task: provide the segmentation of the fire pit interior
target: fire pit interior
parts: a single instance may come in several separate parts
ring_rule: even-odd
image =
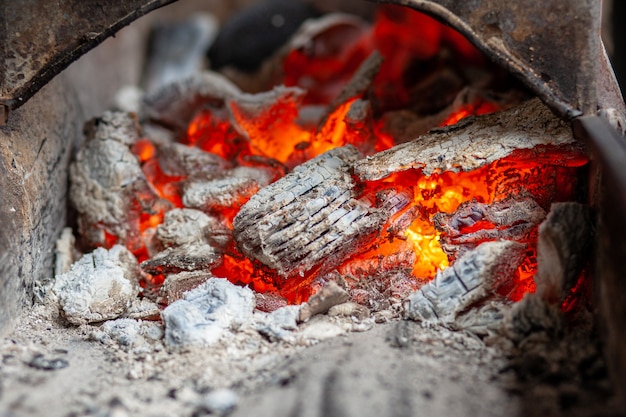
[[[3,344],[1,405],[8,415],[323,415],[575,415],[620,414],[620,391],[609,378],[616,360],[605,361],[595,296],[598,206],[602,189],[597,161],[574,133],[567,119],[586,113],[561,97],[568,90],[543,73],[543,85],[523,80],[525,67],[503,66],[501,54],[485,54],[480,36],[469,39],[445,23],[438,6],[347,2],[337,5],[273,0],[223,12],[210,5],[185,15],[198,4],[170,6],[130,26],[151,36],[130,53],[146,56],[141,83],[125,85],[84,124],[83,138],[63,144],[56,163],[67,167],[68,222],[50,228],[63,233],[36,241],[56,240],[54,269],[36,255],[28,265],[46,277],[34,281],[34,305]],[[619,128],[624,107],[609,87],[602,101],[619,104],[611,108],[598,104],[601,113]],[[492,28],[515,33],[505,15],[494,12]],[[62,201],[66,199],[64,183],[51,190]],[[9,127],[25,113],[9,113]]]

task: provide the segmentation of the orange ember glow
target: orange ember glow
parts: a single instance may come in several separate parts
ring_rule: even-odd
[[[200,108],[189,124],[181,142],[221,157],[226,167],[269,167],[283,174],[297,165],[332,149],[350,144],[366,155],[385,150],[397,144],[392,136],[384,131],[380,109],[373,109],[371,95],[386,109],[403,109],[411,99],[406,80],[416,60],[432,59],[443,47],[458,55],[469,65],[483,64],[482,55],[462,36],[428,16],[395,6],[381,6],[372,27],[346,31],[344,43],[330,54],[324,48],[291,51],[284,60],[284,85],[305,88],[305,96],[291,88],[276,89],[272,100],[252,106],[234,100],[217,109]],[[564,154],[557,147],[517,152],[510,156],[469,172],[439,172],[426,176],[419,170],[411,169],[393,174],[381,180],[368,182],[354,178],[361,198],[372,197],[383,211],[391,196],[396,199],[394,213],[377,235],[330,272],[317,265],[303,276],[288,279],[239,253],[232,241],[221,248],[222,260],[212,273],[239,285],[248,285],[259,293],[269,293],[277,300],[299,303],[307,300],[325,278],[323,274],[338,273],[349,283],[390,271],[402,271],[416,289],[454,262],[454,252],[442,244],[448,236],[436,228],[432,217],[439,213],[454,214],[462,204],[473,201],[489,205],[514,196],[531,197],[546,211],[552,202],[576,200],[577,168],[587,163],[585,156]],[[159,150],[149,139],[141,139],[132,147],[148,182],[145,189],[134,190],[133,206],[128,216],[131,232],[123,243],[142,261],[152,255],[154,232],[168,210],[183,207],[182,189],[187,177],[167,175],[161,165]],[[315,127],[304,127],[297,122],[303,106],[314,103],[328,105],[339,93],[363,60],[375,50],[386,58],[368,94],[353,96],[337,106]],[[535,291],[533,278],[537,268],[535,242],[525,242],[528,246],[526,259],[518,271],[514,287],[505,291],[511,300],[520,300],[524,293]],[[232,205],[217,204],[203,209],[231,230],[233,220],[242,205],[248,201],[251,193],[243,193]],[[487,100],[469,104],[449,115],[441,125],[451,125],[468,116],[499,111],[498,105]],[[461,232],[481,237],[489,234],[479,232],[502,227],[483,219],[461,228]],[[145,274],[142,284],[146,292],[158,289],[166,276]],[[105,230],[103,245],[109,247],[121,240]],[[477,245],[487,240],[477,240],[469,243]]]

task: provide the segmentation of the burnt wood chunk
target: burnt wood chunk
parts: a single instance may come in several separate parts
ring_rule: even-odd
[[[218,155],[206,152],[198,148],[178,143],[173,143],[162,146],[158,148],[158,159],[160,167],[166,175],[173,176],[178,176],[203,175],[208,177],[212,177],[220,174],[231,167],[229,163]]]
[[[533,198],[526,197],[524,198],[510,198],[491,204],[487,204],[471,201],[461,204],[455,212],[450,214],[440,213],[433,216],[433,222],[437,230],[441,232],[441,247],[454,260],[483,242],[503,239],[526,243],[533,241],[536,237],[536,229],[538,224],[545,219],[546,213]]]
[[[531,152],[544,146],[554,146],[562,149],[561,159],[556,158],[548,160],[552,165],[565,164],[572,158],[584,159],[585,155],[580,145],[575,142],[569,125],[555,117],[546,106],[537,99],[533,99],[509,110],[482,116],[466,118],[455,125],[437,129],[410,142],[401,144],[355,163],[354,172],[361,180],[370,181],[382,179],[394,173],[412,169],[421,169],[426,176],[442,171],[465,172],[470,171],[511,155],[515,151],[527,150],[532,153],[526,157],[537,159],[546,156],[541,152]]]
[[[286,277],[301,274],[319,265],[329,268],[337,266],[345,257],[354,252],[360,242],[365,240],[381,227],[385,218],[368,201],[358,200],[354,182],[349,172],[350,164],[362,156],[352,145],[332,150],[295,168],[290,174],[262,189],[243,206],[234,220],[233,236],[240,250],[248,257],[259,261]]]
[[[156,227],[156,237],[164,247],[174,247],[192,243],[204,242],[209,243],[217,247],[225,247],[231,240],[230,230],[217,219],[197,210],[185,208],[183,209],[174,209],[166,213],[164,219],[163,223]]]
[[[93,120],[86,127],[87,142],[77,154],[76,159],[70,166],[70,199],[78,213],[79,232],[89,246],[105,246],[105,232],[116,236],[132,250],[135,243],[139,243],[139,212],[151,213],[158,197],[148,183],[137,158],[129,149],[141,136],[141,131],[135,117],[128,113],[114,112],[106,112],[101,118]]]
[[[204,271],[186,271],[175,274],[171,274],[167,276],[160,291],[160,295],[168,305],[182,298],[184,293],[193,289],[205,282],[214,277],[210,272]]]
[[[567,203],[554,203],[546,219],[539,227],[539,235],[537,243],[537,253],[538,269],[535,279],[537,287],[536,293],[547,302],[560,304],[570,290],[575,284],[588,259],[592,245],[592,226],[590,208],[579,203],[569,202]]]
[[[438,273],[433,281],[425,285],[409,296],[405,303],[405,312],[408,318],[418,321],[441,322],[448,323],[453,322],[457,315],[473,305],[493,296],[499,287],[504,286],[515,277],[515,271],[524,259],[526,246],[520,243],[510,241],[485,242],[473,250],[465,254],[450,267]]]
[[[208,271],[212,268],[218,266],[221,261],[221,256],[217,253],[213,247],[206,243],[191,243],[176,247],[168,247],[163,251],[158,253],[151,258],[141,263],[141,268],[145,271],[151,274],[163,274],[178,273],[184,271]]]

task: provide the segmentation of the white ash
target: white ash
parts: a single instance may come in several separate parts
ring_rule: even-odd
[[[117,318],[125,312],[138,293],[137,284],[140,272],[136,259],[126,248],[120,245],[116,245],[109,250],[98,248],[94,252],[85,255],[66,273],[57,276],[53,289],[59,301],[63,314],[69,322],[79,325],[87,323],[96,322]]]
[[[238,395],[231,389],[222,388],[214,390],[205,395],[198,403],[197,410],[201,410],[209,413],[212,415],[224,415],[230,413],[236,406],[239,400]]]
[[[289,342],[294,340],[294,331],[298,329],[297,320],[300,313],[301,306],[290,305],[278,309],[270,313],[255,312],[255,316],[256,322],[255,327],[257,331],[265,336],[272,341],[284,341]]]
[[[254,294],[249,288],[237,287],[225,279],[215,278],[208,281],[195,289],[184,294],[183,299],[177,301],[167,307],[162,313],[162,317],[165,324],[165,342],[168,347],[179,350],[183,350],[196,346],[209,346],[217,342],[226,330],[235,330],[251,319],[255,304]]]
[[[442,271],[438,272],[434,280],[425,285],[409,296],[405,303],[405,311],[408,318],[419,321],[452,323],[459,313],[473,305],[494,295],[497,289],[512,279],[515,271],[524,259],[526,246],[520,243],[509,241],[485,242],[462,256],[450,267]]]

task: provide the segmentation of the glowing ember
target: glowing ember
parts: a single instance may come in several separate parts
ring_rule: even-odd
[[[381,8],[371,29],[354,32],[335,54],[319,56],[302,50],[292,51],[285,59],[284,84],[307,88],[306,96],[300,96],[292,89],[275,90],[275,97],[257,109],[233,99],[221,110],[200,109],[191,122],[181,142],[218,156],[233,168],[264,166],[280,173],[337,147],[353,145],[365,154],[379,152],[396,145],[393,138],[384,132],[381,119],[368,114],[366,118],[353,120],[348,115],[366,100],[359,95],[350,98],[335,108],[318,128],[304,127],[297,122],[303,104],[317,103],[328,104],[338,93],[364,58],[377,48],[385,57],[385,61],[370,91],[385,108],[402,108],[412,100],[406,81],[408,69],[418,60],[430,59],[443,48],[451,49],[469,63],[482,64],[481,55],[460,35],[425,15],[389,6]],[[455,257],[441,243],[447,237],[433,224],[433,216],[439,213],[452,214],[464,204],[474,202],[488,205],[513,196],[530,197],[546,210],[552,202],[574,199],[575,168],[585,162],[576,159],[570,162],[526,159],[521,153],[468,172],[439,172],[427,177],[415,169],[397,173],[378,181],[362,181],[355,177],[360,198],[370,200],[375,208],[393,213],[374,241],[369,241],[333,270],[345,277],[349,285],[356,286],[360,278],[397,270],[410,271],[411,279],[409,285],[415,288],[433,278],[437,272],[449,266]],[[147,139],[140,139],[131,149],[140,162],[151,191],[159,199],[143,208],[141,194],[137,192],[137,207],[128,217],[136,226],[142,238],[123,242],[141,261],[149,259],[155,229],[169,209],[183,207],[183,186],[190,178],[186,175],[167,175],[159,161],[159,149]],[[232,241],[220,248],[221,262],[212,271],[215,276],[227,278],[234,283],[249,286],[259,293],[269,292],[292,303],[305,302],[328,272],[317,266],[299,276],[286,279],[275,271],[242,255]],[[515,301],[534,289],[533,277],[536,271],[535,249],[532,242],[528,247],[526,259],[515,278],[515,288],[508,289],[506,294]],[[216,204],[201,208],[230,229],[241,206],[247,202],[252,192],[237,195],[233,204]],[[496,112],[500,107],[495,103],[481,101],[469,104],[446,118],[442,126],[451,125],[468,116]],[[480,231],[499,230],[504,227],[485,220],[478,220],[459,229],[465,235],[488,236]],[[167,277],[160,273],[151,277],[147,275],[142,285],[147,292],[159,287]],[[104,245],[110,247],[120,239],[106,232]],[[490,239],[476,238],[471,244],[478,244]],[[340,80],[340,84],[326,85],[330,80]],[[206,181],[220,179],[217,174]]]

